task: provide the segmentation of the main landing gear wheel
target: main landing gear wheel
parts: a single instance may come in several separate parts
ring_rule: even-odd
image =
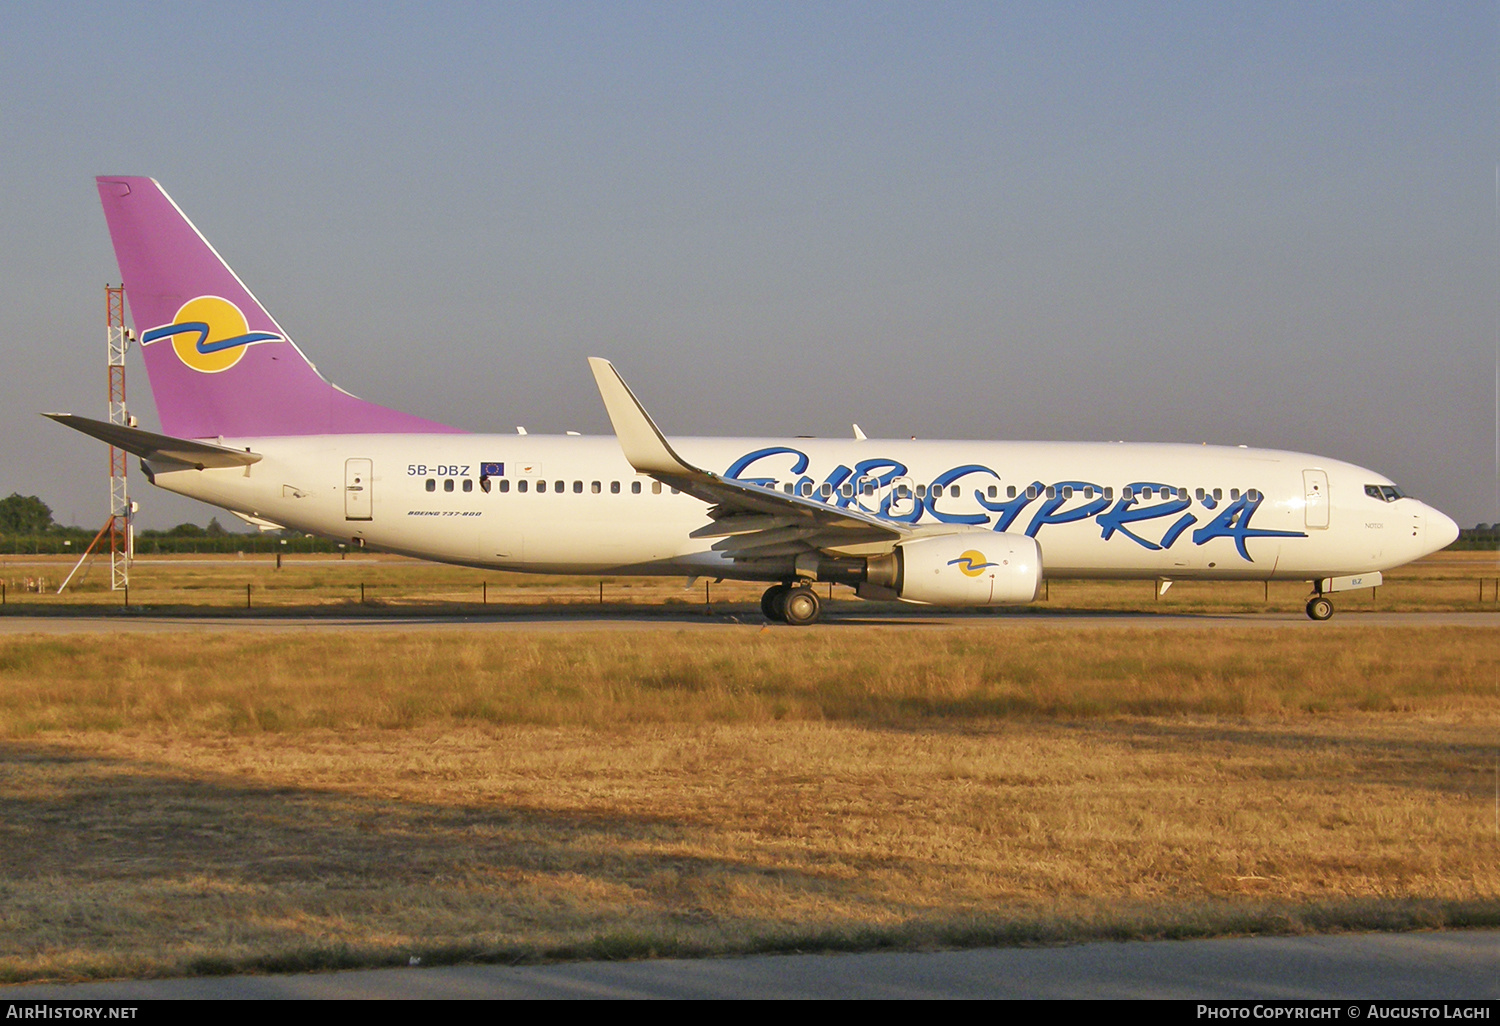
[[[1334,610],[1333,603],[1326,597],[1319,595],[1309,599],[1306,608],[1307,616],[1316,621],[1327,621],[1333,614]]]
[[[769,622],[785,622],[785,604],[787,595],[791,589],[789,585],[779,584],[769,588],[764,592],[760,603],[763,614]]]
[[[787,594],[782,604],[783,618],[789,625],[798,626],[809,625],[817,622],[821,613],[821,602],[811,588],[800,586],[791,589]]]

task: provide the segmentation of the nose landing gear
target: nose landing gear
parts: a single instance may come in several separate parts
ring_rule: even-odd
[[[809,625],[817,622],[821,615],[821,602],[809,586],[783,583],[768,588],[761,598],[761,610],[769,621],[782,622],[795,626]]]

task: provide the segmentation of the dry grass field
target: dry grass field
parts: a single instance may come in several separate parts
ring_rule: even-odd
[[[0,637],[0,981],[440,962],[949,945],[1500,923],[1500,633],[1491,628],[1361,627],[1353,617],[1314,630],[1097,628],[862,626],[525,634],[514,631],[304,631]]]

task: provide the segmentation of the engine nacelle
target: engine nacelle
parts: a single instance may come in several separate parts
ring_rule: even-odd
[[[875,588],[888,590],[904,601],[945,606],[976,606],[1029,603],[1035,599],[1042,585],[1042,566],[1040,549],[1033,537],[994,532],[968,532],[917,539],[899,544],[891,554],[869,559],[865,580]]]

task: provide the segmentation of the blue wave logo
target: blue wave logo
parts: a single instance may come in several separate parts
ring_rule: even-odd
[[[180,308],[171,324],[156,327],[144,332],[141,339],[143,346],[169,339],[176,354],[184,365],[202,373],[215,373],[227,370],[239,362],[248,346],[261,343],[283,341],[282,336],[273,333],[250,331],[242,311],[228,300],[215,296],[201,296],[189,301]]]

